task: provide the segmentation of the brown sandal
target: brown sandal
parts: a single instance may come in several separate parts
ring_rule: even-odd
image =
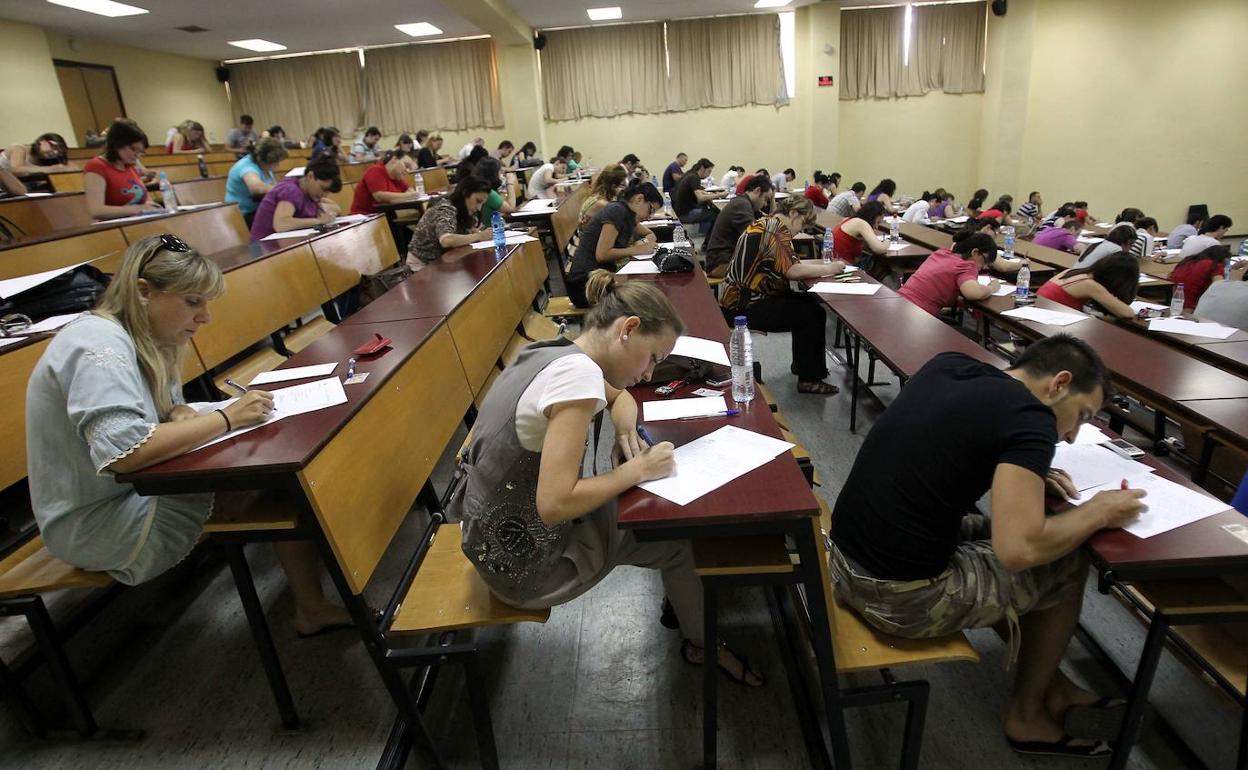
[[[834,395],[840,392],[837,387],[826,382],[819,381],[805,383],[799,382],[797,386],[798,392],[805,394],[828,395]]]

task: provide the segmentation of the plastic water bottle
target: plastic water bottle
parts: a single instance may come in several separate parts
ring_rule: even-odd
[[[825,228],[821,252],[822,260],[825,265],[830,265],[835,258],[834,249],[834,237],[832,227]]]
[[[1170,317],[1175,318],[1179,317],[1183,313],[1185,301],[1184,294],[1184,285],[1181,283],[1177,283],[1174,288],[1170,304]]]
[[[1234,263],[1233,259],[1227,259],[1224,264],[1223,273],[1223,279],[1230,282]],[[1248,243],[1248,241],[1244,242]]]
[[[667,192],[663,192],[663,211],[664,215],[670,217],[672,212],[670,194]]]
[[[890,219],[890,241],[895,243],[901,240],[899,232],[900,221],[900,217],[894,214]]]
[[[1015,294],[1016,304],[1028,304],[1031,302],[1030,293],[1030,268],[1028,259],[1024,257],[1020,268],[1016,277],[1016,289]]]
[[[730,358],[732,373],[732,396],[734,401],[742,404],[751,402],[754,397],[754,380],[751,337],[745,316],[739,315],[734,318],[734,327],[730,340]]]
[[[1016,241],[1016,232],[1014,226],[1005,226],[1000,229],[1004,240],[1004,258],[1013,260]]]
[[[209,171],[204,156],[201,154],[197,156],[198,168],[201,178],[207,178],[209,175]]]
[[[166,172],[161,171],[159,175],[159,187],[162,197],[164,208],[170,212],[176,212],[178,208],[176,197],[173,187],[167,176]]]
[[[419,196],[425,195],[425,189],[422,175],[418,172],[414,174],[414,183],[415,181],[414,189]]]
[[[1239,251],[1239,256],[1248,256],[1248,237],[1247,239],[1241,240]]]
[[[502,259],[506,246],[506,240],[505,225],[503,217],[499,211],[495,211],[492,216],[491,222],[493,242],[495,248],[496,258]]]
[[[688,243],[686,232],[682,224],[681,224],[678,219],[673,229],[673,242],[677,244],[684,244]]]

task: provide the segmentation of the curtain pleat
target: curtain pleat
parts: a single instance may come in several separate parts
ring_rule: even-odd
[[[668,104],[666,64],[662,23],[633,24],[551,31],[546,33],[547,42],[540,59],[546,116],[551,120],[567,120],[585,117],[609,117],[632,113],[651,113],[664,111]]]
[[[904,60],[905,8],[901,6],[886,8],[844,11],[841,23],[841,100],[919,96],[934,90],[956,93],[982,92],[985,88],[983,67],[985,47],[986,4],[977,2],[931,6],[914,6],[909,61]]]
[[[767,14],[668,22],[667,43],[670,66],[669,110],[678,111],[714,107],[733,107],[752,104],[773,105],[787,102],[780,49],[779,16]]]
[[[348,136],[361,128],[361,79],[358,55],[354,53],[333,53],[242,63],[229,65],[231,90],[236,112],[254,115],[258,126],[281,124],[290,138],[306,137],[322,126],[335,125]]]
[[[369,101],[366,112],[368,124],[378,126],[386,135],[421,128],[441,130],[460,130],[502,127],[503,121],[495,48],[489,38],[456,42],[412,45],[374,49],[365,51],[365,79]]]

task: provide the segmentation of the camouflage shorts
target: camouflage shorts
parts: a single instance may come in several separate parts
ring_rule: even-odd
[[[989,627],[1006,620],[1010,627],[1012,647],[1017,639],[1017,618],[1031,611],[1049,607],[1069,591],[1082,589],[1087,567],[1086,558],[1079,549],[1053,562],[1020,572],[1008,572],[998,561],[991,545],[990,518],[982,515],[968,515],[963,520],[961,542],[952,556],[949,566],[935,578],[907,581],[878,580],[855,571],[843,554],[833,545],[830,569],[834,588],[840,598],[852,607],[872,625],[888,633],[907,638],[940,637],[963,629]]]

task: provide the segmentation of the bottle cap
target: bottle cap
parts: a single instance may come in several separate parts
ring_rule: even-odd
[[[738,315],[734,317],[734,324],[737,326],[747,326],[747,317],[743,315]]]

